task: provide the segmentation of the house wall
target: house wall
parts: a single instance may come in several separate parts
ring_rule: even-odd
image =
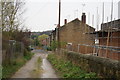
[[[110,58],[116,60],[120,60],[120,51],[119,53],[120,47],[120,32],[111,32],[113,33],[109,36],[113,36],[109,39],[108,46],[111,46],[112,49],[118,49],[116,50],[112,50],[108,48],[106,49],[99,49],[99,55],[98,56]],[[105,37],[102,38],[102,36],[99,40],[99,45],[102,45],[107,46],[107,37],[103,38]]]
[[[59,32],[60,36],[60,41],[63,42],[72,43],[72,47],[71,45],[72,49],[72,51],[78,52],[78,48],[78,44],[81,44],[94,45],[95,42],[93,36],[94,35],[88,34],[85,33],[94,32],[95,29],[91,27],[90,27],[87,25],[81,22],[80,20],[76,19],[74,20],[72,22],[68,23],[60,28],[60,34]],[[80,48],[79,51],[81,50],[85,50],[84,46],[83,48],[81,47],[82,48],[79,47]],[[86,52],[89,53],[91,49]],[[66,47],[61,47],[64,48]]]
[[[120,32],[113,32],[112,35],[113,36],[110,40],[110,44],[108,45],[113,46],[120,47]]]
[[[111,32],[113,33],[110,32],[109,42],[108,46],[113,46],[120,47],[120,42],[119,44],[120,38],[120,32]],[[99,37],[99,45],[107,45],[107,41],[108,33],[106,33],[107,35],[103,37],[101,37],[103,36]]]
[[[67,44],[68,45],[61,46],[61,48],[66,49],[70,51],[78,52],[84,54],[90,54],[94,55],[95,54],[97,56],[110,58],[116,60],[120,60],[120,48],[119,50],[120,44],[120,32],[116,31],[118,32],[111,32],[113,33],[109,35],[113,37],[109,39],[109,43],[108,47],[109,46],[117,47],[117,50],[111,50],[106,48],[102,48],[102,47],[106,47],[107,43],[107,39],[108,33],[106,32],[103,34],[99,34],[99,46],[97,45],[95,45],[95,35],[91,34],[86,34],[89,33],[94,32],[95,30],[95,29],[85,24],[78,19],[76,19],[66,24],[61,27],[60,28],[59,34],[60,40],[60,42],[66,42]],[[108,23],[102,24],[101,28],[102,26],[103,28],[101,29],[107,30],[106,26],[111,24],[110,23],[110,22],[107,24]],[[56,40],[56,39],[55,35],[56,37],[56,32],[55,30],[52,34],[53,38],[50,39],[55,40]],[[120,21],[120,20],[117,20],[112,22],[117,23],[113,25],[116,25],[118,26],[119,29],[119,22],[117,21]],[[103,46],[99,48],[100,45],[101,45]],[[104,37],[101,36],[104,35]],[[113,26],[115,27],[117,26]]]
[[[112,30],[112,32],[111,32],[110,33],[109,41],[107,45],[107,42],[108,32],[105,33],[104,36],[105,37],[99,37],[99,45],[109,46],[111,48],[116,50],[107,49],[109,48],[103,49],[99,49],[99,56],[103,57],[112,58],[110,59],[120,60],[120,31],[116,31],[114,30],[119,30],[120,28],[120,19],[116,20],[115,20],[111,22],[105,23],[101,25],[101,29],[104,31],[107,31],[109,29],[110,31]],[[98,35],[101,36],[101,34]],[[110,27],[110,29],[108,28]]]

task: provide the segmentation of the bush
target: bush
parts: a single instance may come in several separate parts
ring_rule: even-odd
[[[29,51],[29,54],[23,57],[27,60],[30,60],[34,54],[35,53],[30,53]]]
[[[51,46],[47,47],[47,51],[52,51],[51,47],[49,47]]]
[[[24,57],[26,60],[30,60],[31,58],[31,57],[35,54],[28,51],[27,50],[26,48],[24,51]]]
[[[57,72],[59,73],[60,77],[65,78],[96,78],[96,73],[88,73],[82,70],[81,69],[80,67],[73,64],[69,61],[66,60],[62,58],[57,56],[58,55],[53,54],[49,54],[48,57],[48,59],[51,63]]]
[[[23,53],[25,53],[23,58],[18,58],[12,61],[14,62],[10,65],[3,65],[2,74],[2,78],[9,78],[20,68],[26,63],[26,61],[30,60],[34,54],[35,53],[28,52],[26,49],[25,52]]]
[[[16,62],[12,63],[14,64],[8,65],[4,65],[2,71],[2,78],[8,78],[12,76],[18,69],[24,65],[26,61],[23,59],[17,59]]]
[[[53,50],[57,50],[56,49],[58,46],[58,42],[56,41],[52,41],[51,45],[51,49]]]
[[[59,44],[62,48],[63,47],[68,43],[64,42],[52,41],[50,48],[50,49],[55,51],[56,49],[56,47],[57,49]]]

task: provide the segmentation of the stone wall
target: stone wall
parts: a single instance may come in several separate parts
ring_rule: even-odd
[[[72,63],[81,67],[81,69],[82,69],[88,72],[93,72],[97,73],[98,76],[104,78],[113,78],[120,79],[120,62],[115,60],[112,60],[107,58],[103,58],[95,56],[90,55],[86,55],[73,52],[69,52],[64,50],[61,50],[61,56],[65,57],[66,58],[71,61],[72,61]]]

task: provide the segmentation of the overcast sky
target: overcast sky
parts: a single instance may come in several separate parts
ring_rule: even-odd
[[[40,31],[53,30],[56,26],[57,23],[58,25],[58,2],[59,0],[26,0],[25,3],[26,1],[25,7],[27,10],[24,14],[23,18],[24,17],[26,19],[25,22],[26,27],[32,31]],[[104,2],[105,6],[105,13],[104,22],[108,21],[107,20],[107,16],[109,21],[110,21],[111,11],[111,2],[109,2],[113,0],[111,0],[61,0],[62,1],[61,10],[62,8],[61,15],[61,25],[63,25],[65,17],[67,20],[68,18],[68,22],[73,20],[78,17],[81,21],[81,16],[82,12],[84,12],[86,13],[87,21],[86,19],[87,25],[88,23],[91,27],[92,25],[92,15],[94,15],[94,26],[92,27],[96,28],[97,22],[98,21],[99,23],[100,24],[102,21],[102,6],[104,1],[105,3]],[[114,0],[112,1],[114,2],[113,7],[114,5],[113,12],[113,19],[118,19],[118,1],[120,0]],[[99,22],[97,19],[97,6],[98,7],[99,19],[100,17]],[[86,4],[85,5],[83,8],[82,4]],[[100,25],[99,26],[99,30],[100,29]]]

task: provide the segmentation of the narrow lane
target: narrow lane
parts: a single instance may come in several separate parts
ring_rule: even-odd
[[[48,60],[45,58],[44,60],[43,58],[42,67],[44,72],[42,73],[41,78],[57,78],[57,77],[54,70]]]
[[[57,75],[56,75],[54,70],[48,60],[46,59],[48,54],[46,54],[48,53],[42,50],[33,50],[33,51],[35,54],[30,61],[29,61],[21,68],[11,77],[14,78],[57,78]],[[42,62],[40,66],[39,65],[37,62],[39,58],[40,57],[42,61]]]

